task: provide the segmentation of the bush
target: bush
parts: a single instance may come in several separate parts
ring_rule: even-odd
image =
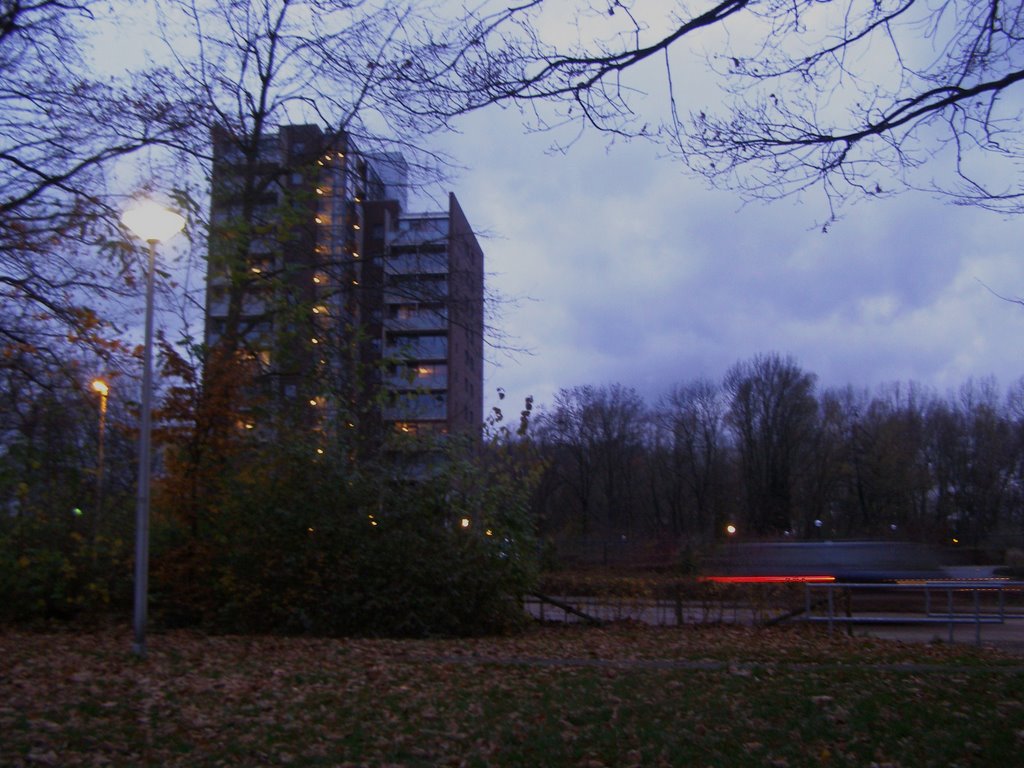
[[[88,537],[76,529],[72,522],[60,517],[26,516],[4,520],[0,539],[0,622],[11,623],[74,619],[93,620],[122,609],[129,605],[131,562],[128,548],[122,539],[104,536]]]
[[[533,536],[528,517],[529,484],[506,472],[491,456],[454,442],[419,481],[383,467],[346,476],[337,469],[308,462],[308,450],[290,458],[279,451],[261,470],[240,474],[215,511],[210,509],[194,534],[164,514],[154,536],[154,615],[169,624],[199,624],[213,631],[407,636],[466,635],[506,631],[524,620],[520,597],[530,586],[535,573]]]

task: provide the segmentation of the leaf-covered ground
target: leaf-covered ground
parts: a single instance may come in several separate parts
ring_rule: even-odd
[[[0,633],[0,765],[223,766],[852,766],[1019,766],[1024,749],[1024,659],[962,645],[912,645],[790,628],[763,630],[722,627],[649,628],[620,626],[607,628],[539,628],[512,638],[422,641],[217,637],[181,632],[150,635],[148,659],[139,661],[130,654],[130,632]]]

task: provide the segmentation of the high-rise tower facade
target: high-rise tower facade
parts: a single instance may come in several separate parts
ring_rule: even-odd
[[[361,154],[345,134],[328,136],[315,126],[285,126],[256,146],[222,133],[214,134],[214,164],[205,335],[207,347],[244,360],[255,371],[251,387],[262,407],[252,409],[243,426],[257,430],[262,415],[285,410],[307,414],[310,423],[340,421],[370,441],[390,431],[437,434],[478,430],[482,421],[483,315],[483,252],[455,196],[450,194],[446,211],[413,214],[405,211],[406,165],[400,154]]]

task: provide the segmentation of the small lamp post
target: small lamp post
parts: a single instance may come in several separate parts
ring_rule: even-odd
[[[150,458],[152,379],[152,347],[155,261],[157,243],[167,240],[183,228],[185,221],[183,217],[150,200],[143,200],[135,203],[122,214],[122,223],[140,239],[149,244],[146,278],[146,292],[143,373],[140,417],[138,496],[137,500],[136,523],[135,580],[133,622],[134,635],[133,652],[140,657],[146,657],[145,639],[148,590],[150,480],[151,471]]]
[[[105,426],[109,392],[109,386],[101,379],[95,379],[91,385],[92,390],[99,394],[100,402],[96,479],[96,498],[92,529],[92,533],[94,540],[98,529],[98,523],[101,512],[103,484],[105,436]]]

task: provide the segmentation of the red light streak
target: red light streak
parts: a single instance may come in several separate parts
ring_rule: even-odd
[[[699,581],[730,584],[755,583],[829,583],[835,581],[835,577],[826,575],[748,575],[724,576],[709,576],[699,577]]]

